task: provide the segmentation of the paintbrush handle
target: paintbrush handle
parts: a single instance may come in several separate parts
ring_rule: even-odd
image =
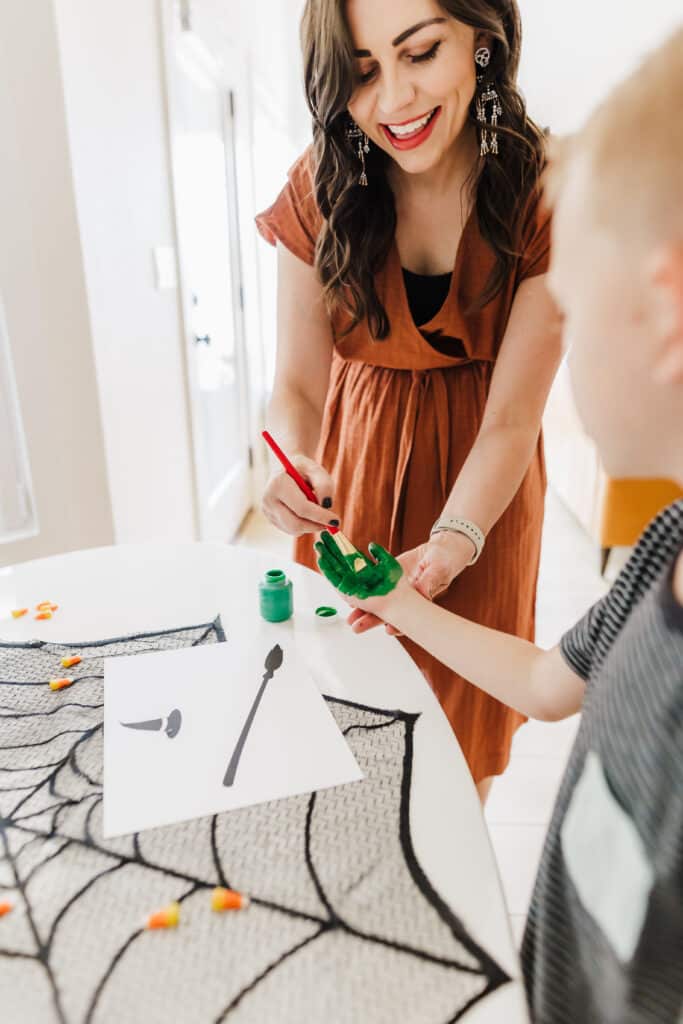
[[[276,457],[283,467],[285,471],[296,484],[309,501],[319,505],[317,497],[309,484],[298,471],[269,433],[270,432],[263,430],[262,436]]]
[[[273,672],[265,672],[261,685],[244,724],[226,771],[223,781],[223,786],[231,786],[234,781],[237,769],[247,737],[257,710],[266,688],[268,682],[273,676]]]

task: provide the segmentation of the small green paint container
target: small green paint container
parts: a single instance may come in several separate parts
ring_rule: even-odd
[[[316,617],[323,622],[330,622],[335,620],[338,614],[337,609],[330,606],[320,606],[315,609]]]
[[[266,572],[263,579],[259,584],[260,615],[268,622],[282,622],[288,620],[293,615],[293,588],[292,583],[281,570],[274,569]]]

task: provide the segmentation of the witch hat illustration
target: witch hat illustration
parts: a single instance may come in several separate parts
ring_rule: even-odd
[[[168,738],[172,739],[179,733],[182,723],[182,715],[179,709],[176,708],[171,711],[166,719],[160,718],[137,722],[121,722],[120,724],[127,728],[149,731],[159,731],[163,730]]]

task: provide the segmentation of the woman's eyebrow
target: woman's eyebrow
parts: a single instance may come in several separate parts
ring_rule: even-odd
[[[447,19],[444,17],[436,17],[434,18],[425,20],[407,29],[398,35],[392,42],[392,47],[397,47],[412,35],[423,28],[433,24],[444,23]],[[354,50],[354,57],[360,58],[372,56],[372,51],[365,49]]]
[[[403,32],[392,41],[392,46],[397,47],[410,36],[426,26],[439,23],[445,23],[447,19],[444,17],[436,17],[434,18],[425,20],[416,24]]]

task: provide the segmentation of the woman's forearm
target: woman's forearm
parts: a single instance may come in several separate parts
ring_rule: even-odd
[[[275,387],[267,410],[267,423],[281,447],[290,455],[302,454],[315,460],[322,423],[322,409],[318,408],[303,392],[289,385],[280,385]]]
[[[481,431],[464,464],[445,505],[442,515],[462,517],[475,523],[486,535],[508,507],[517,492],[532,459],[538,440],[538,431],[534,432],[527,427],[500,426],[485,428]]]

